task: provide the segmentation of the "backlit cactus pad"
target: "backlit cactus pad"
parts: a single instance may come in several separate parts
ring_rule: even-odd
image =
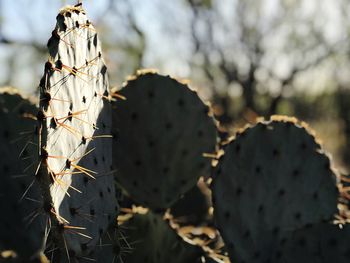
[[[277,247],[291,231],[302,228],[307,225],[324,221],[331,221],[337,210],[338,191],[335,182],[335,176],[330,167],[330,161],[314,138],[307,130],[306,126],[294,119],[275,116],[271,121],[264,121],[237,134],[235,139],[224,147],[225,154],[221,157],[213,175],[213,182],[212,187],[215,219],[229,251],[230,257],[233,262],[273,262]]]
[[[41,143],[41,163],[37,176],[42,185],[45,201],[53,207],[48,209],[54,222],[52,230],[57,240],[62,243],[71,255],[81,255],[93,248],[116,214],[115,190],[111,170],[112,159],[111,140],[111,111],[109,99],[109,87],[106,67],[102,57],[100,44],[95,30],[81,6],[65,7],[57,17],[57,24],[48,43],[50,57],[45,66],[45,72],[40,84],[40,109],[38,114],[39,128]]]
[[[195,185],[199,177],[208,175],[210,166],[210,159],[204,156],[205,153],[214,153],[216,143],[216,129],[213,119],[210,115],[208,106],[204,104],[194,91],[190,90],[187,86],[169,77],[148,72],[139,74],[128,82],[119,93],[127,99],[118,101],[114,104],[113,113],[113,130],[114,136],[113,163],[118,171],[117,179],[120,183],[129,193],[134,200],[153,209],[163,209],[168,207],[172,204],[183,194]]]

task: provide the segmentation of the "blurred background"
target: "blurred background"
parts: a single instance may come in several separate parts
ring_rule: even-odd
[[[247,123],[253,123],[256,117],[277,114],[293,115],[309,123],[323,142],[326,150],[332,154],[337,167],[341,167],[342,173],[347,173],[350,164],[350,3],[346,0],[207,0],[174,0],[170,1],[156,0],[83,0],[83,4],[91,20],[97,29],[104,48],[104,57],[108,66],[111,86],[119,86],[139,68],[156,68],[161,73],[181,79],[190,79],[191,86],[197,89],[202,98],[211,102],[215,113],[222,124],[222,130],[231,132]],[[46,44],[55,25],[55,18],[60,8],[67,4],[76,4],[76,1],[49,0],[0,0],[0,86],[14,86],[28,95],[35,95],[47,56]]]

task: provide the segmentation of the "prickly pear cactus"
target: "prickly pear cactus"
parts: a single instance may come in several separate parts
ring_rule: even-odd
[[[27,262],[39,254],[44,249],[46,220],[42,213],[42,200],[39,187],[32,176],[36,152],[36,144],[35,125],[36,123],[34,119],[37,108],[28,100],[23,98],[15,89],[5,88],[0,89],[0,118],[1,122],[0,129],[0,170],[0,199],[1,197],[0,208],[1,213],[0,220],[0,252],[6,250],[12,250],[16,253],[17,257]]]
[[[304,125],[291,118],[276,117],[269,121],[264,121],[237,134],[235,139],[224,147],[225,154],[221,157],[213,175],[213,182],[212,187],[215,219],[228,249],[232,262],[263,262],[272,261],[279,244],[291,231],[305,227],[306,225],[331,220],[337,211],[337,202],[338,192],[335,182],[335,176],[330,167],[330,161],[314,138],[308,131]]]
[[[123,237],[125,244],[122,244],[122,248],[124,247],[124,254],[122,250],[121,256],[122,262],[134,263],[145,262],[167,262],[171,263],[186,262],[200,262],[198,261],[203,253],[199,247],[187,243],[179,236],[177,234],[161,216],[148,211],[146,214],[134,213],[131,218],[121,225],[120,229]]]
[[[331,262],[344,263],[349,262],[350,249],[349,247],[350,229],[348,224],[338,226],[338,225],[326,223],[321,223],[319,224],[309,225],[290,234],[289,238],[281,241],[279,248],[275,255],[276,262],[290,263],[305,262],[316,262],[314,263]]]
[[[93,250],[100,237],[115,217],[116,213],[115,188],[111,168],[112,161],[111,138],[111,111],[109,99],[109,87],[106,67],[102,57],[100,44],[95,30],[81,6],[63,8],[57,17],[57,24],[48,43],[50,56],[48,61],[45,65],[45,72],[40,84],[40,109],[38,115],[40,138],[40,167],[37,177],[41,184],[50,215],[54,222],[51,231],[54,238],[63,251],[71,256],[81,256]]]
[[[153,209],[163,209],[168,207],[172,204],[183,194],[194,186],[200,176],[207,175],[210,167],[210,159],[202,155],[206,153],[211,153],[215,152],[216,136],[216,128],[212,118],[209,114],[209,107],[202,102],[195,92],[191,90],[185,85],[167,76],[163,76],[149,72],[140,72],[137,76],[129,80],[117,96],[124,96],[126,100],[117,101],[114,105],[113,116],[113,132],[115,136],[113,150],[114,166],[119,172],[117,180],[127,191],[135,201]]]

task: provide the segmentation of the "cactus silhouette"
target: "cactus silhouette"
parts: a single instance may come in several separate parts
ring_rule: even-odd
[[[212,187],[215,219],[228,249],[230,257],[233,262],[259,262],[272,261],[280,242],[286,238],[290,232],[302,228],[307,225],[332,220],[337,211],[337,204],[338,192],[335,182],[335,175],[330,167],[330,161],[314,138],[303,124],[292,118],[275,117],[267,122],[263,121],[238,133],[232,141],[224,146],[225,154],[221,157],[213,175],[213,182]]]

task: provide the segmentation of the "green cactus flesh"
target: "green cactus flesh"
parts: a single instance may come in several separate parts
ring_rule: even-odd
[[[325,223],[319,223],[321,224],[310,225],[291,233],[288,239],[281,240],[279,247],[279,249],[274,256],[275,256],[277,262],[289,263],[308,262],[318,263],[327,262],[331,262],[344,263],[349,262],[350,248],[349,249],[348,237],[350,237],[350,229],[348,224],[341,226]]]
[[[0,89],[0,115],[1,123],[0,127],[1,141],[0,153],[1,157],[0,162],[0,196],[1,200],[0,205],[1,214],[0,219],[0,252],[6,250],[13,250],[19,258],[29,260],[37,255],[43,248],[45,239],[44,235],[46,224],[45,217],[42,212],[42,200],[39,187],[34,180],[33,173],[36,154],[35,129],[36,123],[33,119],[37,110],[35,106],[29,100],[25,99],[14,89]]]
[[[130,219],[119,227],[124,238],[120,240],[122,243],[124,239],[125,244],[121,243],[122,250],[121,253],[121,259],[125,262],[131,263],[148,262],[166,262],[170,263],[187,262],[197,262],[196,260],[200,258],[202,252],[199,247],[191,245],[183,240],[169,225],[162,217],[149,211],[145,214],[134,213],[131,219]]]
[[[237,134],[235,139],[224,147],[225,154],[221,157],[213,175],[212,189],[213,193],[214,216],[233,262],[265,262],[271,259],[279,242],[286,237],[290,231],[302,228],[307,225],[324,221],[330,221],[337,211],[337,202],[338,192],[335,182],[335,176],[330,167],[330,162],[313,136],[309,134],[305,127],[295,120],[275,117],[270,122],[262,122]]]
[[[208,114],[209,108],[200,99],[197,94],[186,86],[171,78],[153,73],[143,73],[128,82],[119,93],[127,99],[114,103],[113,114],[113,132],[115,136],[113,150],[113,162],[115,167],[119,172],[117,180],[135,201],[153,209],[163,209],[168,207],[172,204],[183,194],[195,185],[199,177],[209,173],[210,159],[203,156],[204,153],[211,153],[215,151],[216,137],[216,128],[212,118]]]
[[[109,87],[106,69],[101,53],[101,48],[95,29],[87,18],[81,6],[63,8],[57,17],[57,24],[48,43],[50,57],[45,66],[45,72],[40,84],[40,109],[38,114],[41,149],[41,164],[37,177],[42,187],[44,199],[47,203],[51,204],[50,215],[53,222],[51,232],[59,247],[71,256],[78,256],[83,255],[94,249],[100,237],[115,217],[118,209],[115,199],[114,179],[111,170],[112,159],[111,138],[111,109],[109,99]]]

